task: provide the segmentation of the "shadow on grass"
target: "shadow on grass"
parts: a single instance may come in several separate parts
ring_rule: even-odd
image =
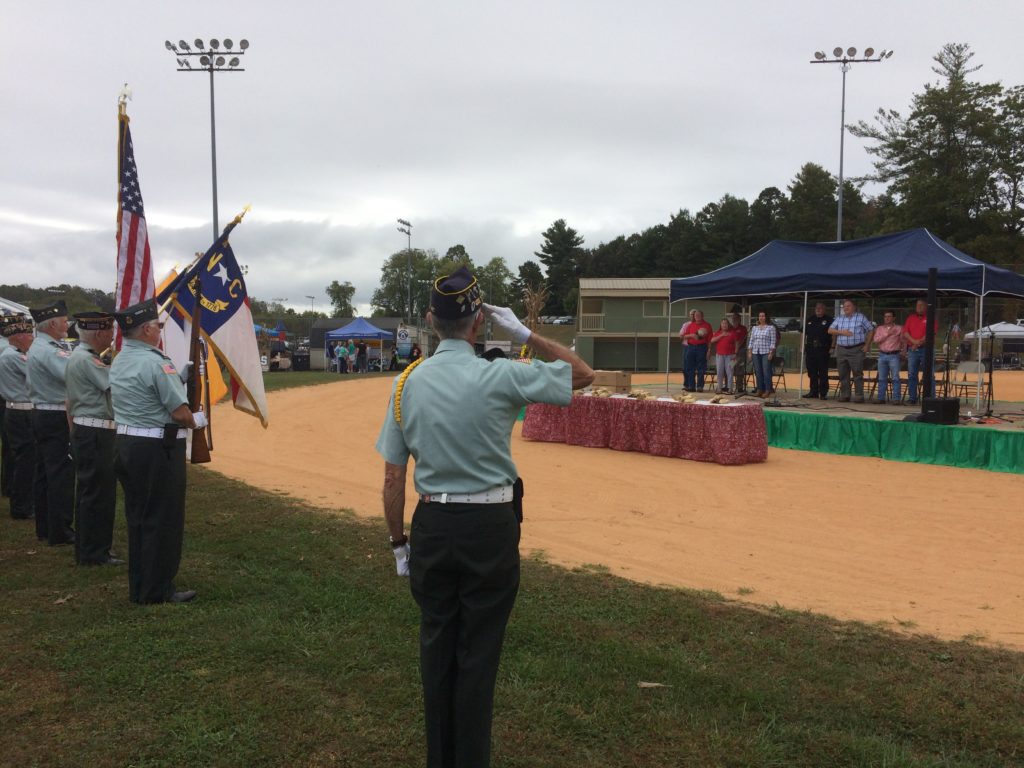
[[[29,523],[9,519],[4,501],[0,526],[0,709],[4,714],[2,764],[121,766],[422,766],[422,721],[417,662],[417,614],[405,581],[395,577],[383,525],[310,508],[200,469],[191,473],[185,551],[177,586],[200,591],[194,604],[131,607],[123,568],[74,568],[70,550],[38,546]],[[600,572],[569,571],[524,558],[522,591],[508,631],[496,703],[494,763],[499,766],[1004,766],[1024,761],[1024,654],[901,636],[860,625],[789,611],[756,610],[703,594],[637,585]],[[663,688],[639,688],[640,681],[665,684]],[[119,520],[117,546],[123,550],[123,523]]]

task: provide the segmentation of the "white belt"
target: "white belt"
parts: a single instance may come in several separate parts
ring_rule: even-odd
[[[34,407],[36,410],[47,411],[66,411],[66,404],[41,403],[43,404],[35,404]]]
[[[164,438],[164,428],[149,428],[135,427],[119,424],[115,426],[117,434],[122,435],[151,438]],[[185,439],[187,435],[188,429],[182,428],[177,431],[176,439]]]
[[[7,402],[5,408],[13,410],[17,410],[28,411],[33,410],[34,406],[31,402]]]
[[[82,426],[106,429],[111,430],[115,430],[115,422],[111,420],[89,417],[74,417],[73,420],[74,424]]]
[[[455,503],[478,504],[490,504],[505,503],[513,501],[513,486],[499,487],[476,493],[458,493],[420,494],[420,501],[446,504]]]

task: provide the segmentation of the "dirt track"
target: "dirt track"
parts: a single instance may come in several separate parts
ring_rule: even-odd
[[[1024,650],[1024,478],[1015,475],[771,449],[767,464],[732,467],[523,440],[515,428],[512,453],[528,487],[522,551],[542,551],[550,561],[571,566],[595,563],[636,581],[718,591],[727,597],[824,613],[952,639],[970,636]],[[325,508],[348,508],[363,516],[381,517],[382,462],[373,447],[386,406],[391,380],[344,378],[339,383],[279,391],[270,395],[271,427],[265,432],[254,419],[221,404],[215,412],[216,447],[212,469],[262,488],[289,494]],[[382,548],[387,535],[381,522]]]

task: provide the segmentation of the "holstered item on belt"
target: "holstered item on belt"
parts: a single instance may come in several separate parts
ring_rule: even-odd
[[[523,508],[524,484],[522,478],[517,478],[513,484],[513,507],[517,521],[521,524],[523,521]]]
[[[166,450],[171,450],[176,446],[177,436],[180,426],[175,423],[164,425],[161,445]]]

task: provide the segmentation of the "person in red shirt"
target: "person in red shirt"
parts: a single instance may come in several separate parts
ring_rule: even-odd
[[[680,337],[684,343],[683,352],[684,388],[688,392],[702,391],[704,387],[707,363],[708,347],[713,330],[710,324],[704,320],[703,313],[699,310],[693,310],[692,315],[693,319],[684,325],[680,332]]]
[[[716,359],[717,384],[716,389],[717,393],[731,392],[734,386],[733,367],[736,353],[737,329],[733,328],[728,318],[723,318],[720,323],[719,330],[715,332],[710,341],[714,348]]]
[[[919,391],[918,380],[918,375],[924,365],[925,347],[927,328],[927,302],[923,300],[917,300],[915,307],[915,313],[908,316],[903,325],[903,338],[906,343],[906,349],[908,365],[908,402],[912,405],[917,404]],[[927,383],[927,390],[923,396],[934,397],[934,376],[925,376]],[[937,330],[938,323],[936,319],[933,327]]]

